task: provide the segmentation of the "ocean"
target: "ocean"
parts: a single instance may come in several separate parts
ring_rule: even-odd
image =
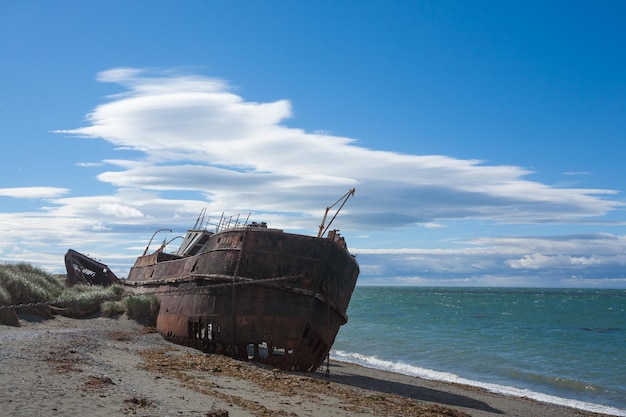
[[[626,417],[626,290],[402,287],[356,287],[348,310],[349,322],[341,328],[331,351],[331,359],[359,364],[368,367],[429,379],[453,382],[481,387],[499,393],[526,397],[585,410]]]

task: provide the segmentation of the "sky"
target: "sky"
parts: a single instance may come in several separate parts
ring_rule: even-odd
[[[0,167],[0,262],[28,262],[54,273],[64,273],[63,255],[70,247],[102,261],[122,278],[157,230],[167,228],[153,239],[151,251],[172,238],[171,251],[204,208],[214,219],[241,214],[289,232],[316,235],[325,209],[354,186],[356,190],[333,224],[345,238],[361,269],[359,285],[399,285],[626,288],[625,150],[626,130],[626,3],[619,1],[385,1],[96,1],[41,1],[1,0],[0,5],[0,125],[2,160]]]

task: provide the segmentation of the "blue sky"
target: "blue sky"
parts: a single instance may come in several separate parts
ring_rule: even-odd
[[[105,2],[4,0],[0,5],[0,135],[3,147],[0,179],[0,261],[28,261],[53,272],[63,272],[63,254],[70,247],[105,261],[120,276],[124,276],[155,230],[170,227],[174,232],[160,234],[154,243],[185,233],[203,208],[216,215],[252,212],[252,219],[292,232],[315,234],[325,208],[353,186],[357,191],[335,222],[361,265],[361,285],[438,285],[626,288],[625,158],[626,122],[626,3],[619,1],[326,1],[304,2],[272,1],[109,1]]]

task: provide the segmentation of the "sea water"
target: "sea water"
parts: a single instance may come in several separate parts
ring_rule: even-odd
[[[348,311],[349,322],[341,328],[331,351],[331,358],[379,369],[423,378],[454,382],[481,387],[495,392],[532,398],[542,401],[613,415],[626,416],[626,290],[473,288],[387,287],[359,287],[355,289]]]

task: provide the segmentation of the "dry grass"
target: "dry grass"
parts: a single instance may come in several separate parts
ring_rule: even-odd
[[[124,295],[124,289],[119,285],[115,285],[106,287],[83,285],[77,285],[70,287],[65,287],[60,295],[50,303],[61,308],[62,308],[61,314],[74,318],[83,317],[87,315],[100,312],[103,303],[109,301],[120,301]]]
[[[148,325],[155,325],[159,307],[158,300],[153,296],[137,296],[128,294],[122,285],[114,285],[106,287],[85,285],[77,285],[70,287],[65,287],[63,283],[65,277],[58,275],[53,275],[31,265],[23,263],[9,263],[0,266],[0,306],[19,306],[19,311],[43,316],[49,318],[53,317],[53,313],[75,318],[80,318],[91,314],[100,313],[107,317],[127,313],[130,318]],[[0,309],[0,324],[19,325],[16,313],[17,307]],[[32,303],[45,304],[37,306],[24,306]]]
[[[58,296],[62,292],[63,288],[62,284],[52,275],[40,269],[28,264],[22,263],[10,264],[0,265],[0,299],[3,304],[21,304],[43,302],[51,300]]]
[[[128,317],[148,326],[152,326],[156,325],[156,321],[160,306],[158,298],[153,295],[131,295],[123,299],[126,307],[126,313]]]
[[[105,301],[101,306],[101,310],[102,316],[110,318],[124,314],[126,311],[126,307],[124,301]]]

